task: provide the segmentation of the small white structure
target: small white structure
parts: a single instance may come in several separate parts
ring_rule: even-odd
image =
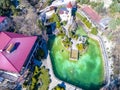
[[[76,47],[77,44],[82,44],[80,43],[85,44],[86,40],[87,40],[86,37],[82,36],[79,36],[77,40],[71,39],[73,40],[71,40],[73,44],[72,45],[72,49],[76,49],[74,50],[78,49]]]
[[[71,2],[70,2],[66,4],[66,6],[60,8],[59,13],[60,17],[62,21],[67,21],[71,19],[71,16],[72,6]]]
[[[112,18],[109,17],[101,19],[99,24],[100,24],[101,29],[104,30],[108,28],[108,25],[111,19]]]
[[[55,10],[51,10],[51,11],[46,12],[46,19],[50,19],[51,17],[55,12]]]
[[[61,9],[60,7],[59,14],[62,22],[63,21],[68,21],[69,13],[69,12],[66,7],[62,7]]]

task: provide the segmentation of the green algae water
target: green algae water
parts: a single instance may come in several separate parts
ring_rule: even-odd
[[[88,39],[89,45],[86,53],[81,56],[79,56],[79,60],[77,61],[73,61],[69,60],[69,51],[63,46],[61,41],[61,37],[57,36],[59,37],[53,37],[49,40],[48,44],[50,51],[50,55],[53,68],[55,76],[61,80],[65,81],[66,82],[76,86],[82,88],[86,90],[99,90],[99,89],[103,83],[104,79],[104,69],[102,57],[99,44],[98,43],[98,42],[92,39]]]

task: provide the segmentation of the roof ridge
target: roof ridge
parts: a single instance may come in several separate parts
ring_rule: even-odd
[[[13,38],[7,33],[12,33],[10,32],[2,32],[4,33],[11,38]],[[15,34],[17,34],[16,32]]]
[[[4,47],[4,49],[5,49],[11,40],[12,38],[4,32],[2,32],[2,33],[7,35],[10,39]]]
[[[22,36],[24,37],[14,37],[14,39],[17,38],[27,38],[38,37],[36,36],[24,36],[26,37]]]
[[[25,35],[20,37],[14,37],[14,38],[25,38],[26,37],[27,38],[27,37],[35,37],[35,36],[25,36]],[[8,37],[13,38],[10,35],[6,33],[11,33],[11,32],[1,32],[7,35]],[[14,33],[14,34],[19,34],[19,33]],[[22,33],[21,35],[23,35]],[[37,37],[37,36],[36,37]]]
[[[11,35],[10,37],[6,32],[1,32],[5,34],[11,39]]]
[[[9,59],[2,53],[1,53],[7,60],[17,71],[18,73],[19,71]]]

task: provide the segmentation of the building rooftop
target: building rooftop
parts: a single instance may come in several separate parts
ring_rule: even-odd
[[[85,6],[82,8],[82,10],[86,15],[87,13],[87,17],[88,16],[94,21],[97,23],[99,23],[101,19],[101,18],[96,11],[94,11],[91,7]]]
[[[67,8],[72,8],[72,5],[70,1],[67,5]]]
[[[37,36],[32,36],[30,37],[14,33],[6,32],[0,32],[0,70],[3,70],[11,72],[18,73],[22,70],[21,69],[23,66],[27,58],[28,57],[31,50],[37,38]],[[6,51],[8,50],[9,52]]]
[[[64,14],[64,10],[67,14],[69,12],[66,7],[62,7],[61,9],[60,7],[59,14]]]
[[[7,17],[0,16],[0,23]]]

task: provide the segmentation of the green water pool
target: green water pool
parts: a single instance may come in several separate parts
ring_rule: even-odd
[[[50,56],[54,72],[55,76],[61,80],[62,80],[78,87],[82,88],[86,90],[99,90],[99,89],[103,83],[104,79],[104,73],[103,62],[101,54],[101,51],[98,42],[94,40],[89,38],[88,40],[89,44],[87,51],[84,55],[80,56],[78,61],[73,61],[69,60],[69,51],[63,46],[61,41],[61,37],[53,37],[49,39],[48,46],[50,50]]]

